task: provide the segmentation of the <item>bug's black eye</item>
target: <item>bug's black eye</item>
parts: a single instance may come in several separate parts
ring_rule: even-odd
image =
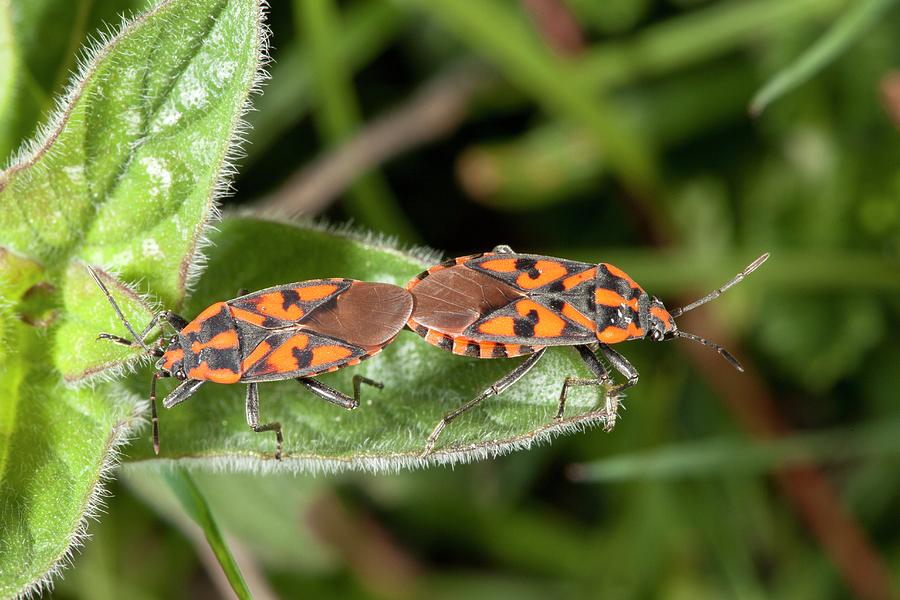
[[[653,341],[661,341],[663,337],[661,333],[657,330],[653,330],[652,332],[651,330],[650,336]]]
[[[176,371],[175,376],[175,377],[180,380],[184,380],[187,378],[183,369],[180,369]]]

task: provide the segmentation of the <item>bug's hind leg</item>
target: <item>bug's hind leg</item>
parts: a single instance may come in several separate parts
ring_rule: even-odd
[[[247,423],[254,432],[260,433],[274,431],[276,436],[276,443],[275,460],[282,460],[283,440],[283,433],[281,424],[278,422],[271,422],[260,425],[259,420],[259,401],[257,383],[250,383],[247,388],[246,407],[246,411]]]
[[[564,382],[560,396],[558,410],[554,420],[561,420],[564,414],[568,388],[576,386],[606,386],[610,381],[608,371],[588,345],[573,346],[594,376],[593,378],[567,377]],[[605,412],[607,417],[603,427],[608,431],[614,427],[617,415],[618,403],[615,395],[607,392],[605,396]]]
[[[360,388],[362,383],[375,387],[379,389],[383,389],[383,384],[360,375],[355,375],[352,380],[354,393],[353,398],[312,378],[297,378],[297,381],[304,385],[313,393],[327,401],[348,410],[353,410],[359,406],[361,392]]]
[[[445,415],[437,424],[427,440],[426,447],[419,457],[424,458],[433,452],[437,439],[445,428],[455,419],[491,396],[498,395],[516,382],[535,366],[546,350],[545,348],[534,353],[512,371],[484,391],[478,396],[457,409]]]

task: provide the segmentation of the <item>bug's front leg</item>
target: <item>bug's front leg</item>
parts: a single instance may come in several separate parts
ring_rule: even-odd
[[[274,431],[276,436],[276,444],[275,459],[280,461],[282,459],[283,443],[283,433],[281,424],[277,421],[266,423],[260,425],[259,420],[259,403],[257,383],[250,383],[247,388],[246,405],[246,416],[249,427],[255,432],[260,433]]]
[[[563,416],[569,387],[578,386],[604,386],[611,382],[607,370],[588,345],[573,346],[595,378],[566,377],[560,396],[559,405],[555,420],[561,420]],[[604,429],[609,431],[614,427],[617,417],[618,403],[617,396],[607,391],[605,395],[605,409],[606,419],[604,423]]]
[[[600,350],[615,369],[626,377],[626,382],[613,387],[608,392],[609,397],[618,397],[626,389],[630,388],[638,382],[639,378],[639,374],[636,368],[622,355],[605,344],[600,344]]]
[[[150,397],[151,409],[151,416],[152,438],[154,451],[158,456],[160,449],[157,404],[156,384],[160,378],[170,377],[171,375],[163,371],[157,371],[153,376],[151,383]],[[199,380],[186,380],[173,390],[163,401],[164,407],[169,408],[185,400],[194,394],[199,387],[204,382]]]

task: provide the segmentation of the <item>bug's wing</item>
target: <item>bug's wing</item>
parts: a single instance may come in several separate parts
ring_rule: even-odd
[[[288,327],[299,323],[319,307],[334,299],[349,288],[355,281],[347,279],[319,279],[283,285],[265,289],[239,297],[228,302],[233,316],[237,322],[268,329]]]
[[[591,285],[596,274],[596,265],[537,255],[515,254],[491,254],[467,260],[464,265],[472,270],[489,275],[504,282],[522,292],[528,294],[555,293],[569,293],[584,285]]]
[[[466,329],[462,334],[470,339],[513,344],[546,346],[557,345],[579,345],[596,342],[595,327],[591,320],[567,302],[550,297],[537,297],[533,298],[522,298],[502,308],[491,311]],[[549,299],[556,306],[552,308],[542,302]]]
[[[253,348],[242,361],[242,381],[247,383],[280,380],[314,375],[334,370],[350,364],[356,364],[373,352],[342,341],[299,329],[273,330]]]
[[[394,338],[405,325],[413,309],[413,297],[406,289],[390,284],[353,281],[349,288],[339,293],[334,301],[320,306],[306,316],[301,323],[304,328],[316,333],[341,340],[353,345],[369,349],[380,349]]]

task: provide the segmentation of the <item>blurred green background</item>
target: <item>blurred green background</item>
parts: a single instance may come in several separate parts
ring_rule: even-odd
[[[621,348],[643,375],[613,433],[591,431],[558,439],[551,445],[464,467],[376,476],[357,474],[323,477],[196,474],[256,597],[418,598],[765,597],[798,598],[888,597],[900,584],[900,368],[900,81],[900,14],[888,0],[396,0],[271,0],[272,76],[256,103],[233,194],[224,207],[301,218],[318,217],[396,236],[403,245],[429,245],[453,257],[507,243],[520,251],[615,263],[673,307],[717,286],[765,250],[773,254],[766,266],[729,294],[683,321],[686,328],[724,342],[749,368],[742,376],[701,346],[633,343]],[[158,486],[125,471],[112,486],[107,513],[52,595],[61,598],[212,598],[228,590],[201,536]],[[78,0],[69,15],[42,12],[38,1],[30,18],[43,20],[41,64],[32,64],[34,112],[17,123],[24,139],[50,107],[85,37],[121,12],[141,8],[141,0]],[[558,390],[547,390],[549,411]]]

